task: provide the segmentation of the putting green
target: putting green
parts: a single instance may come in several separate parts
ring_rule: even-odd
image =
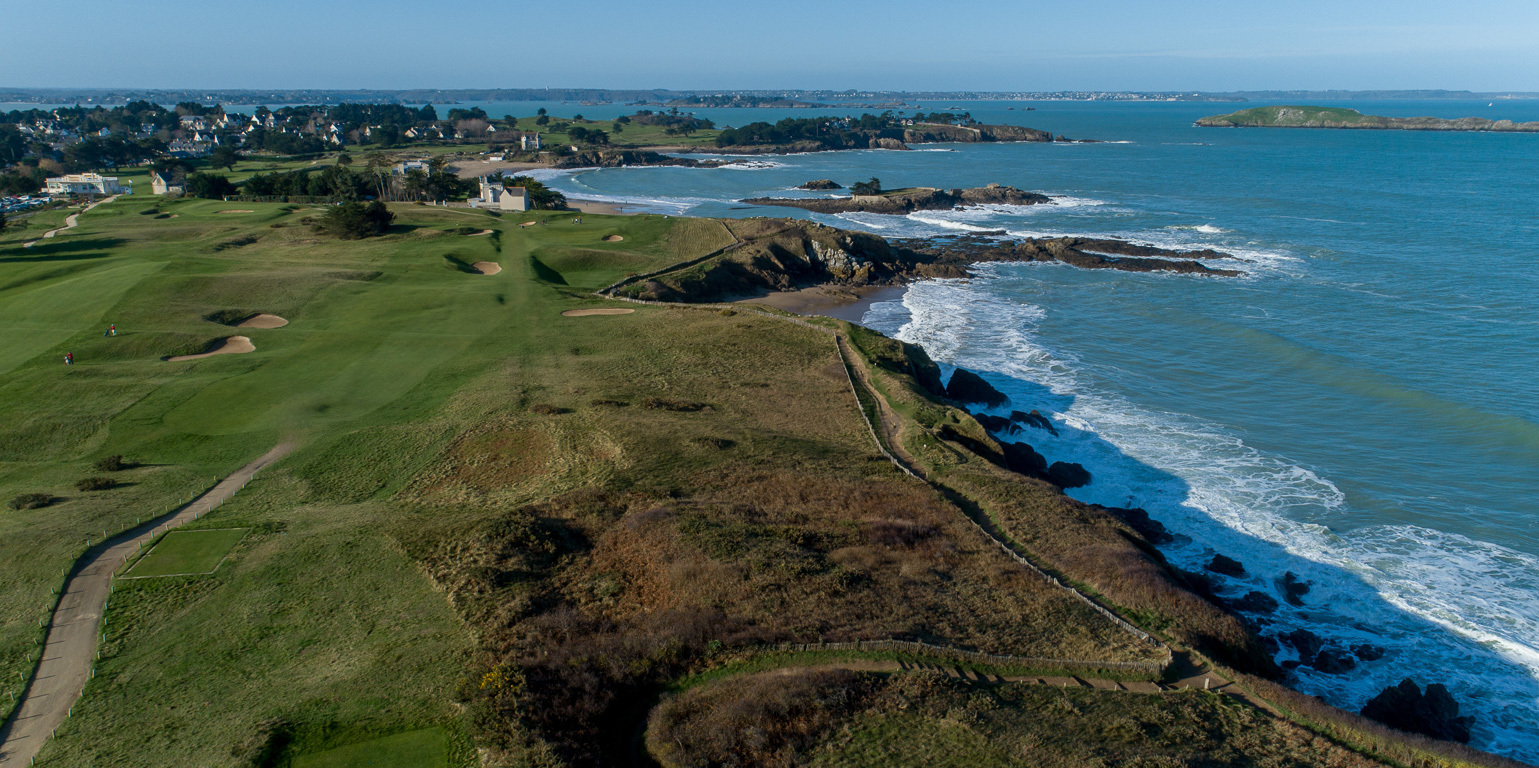
[[[311,755],[300,755],[293,763],[296,768],[361,768],[367,766],[373,768],[441,768],[447,765],[447,738],[442,728],[433,727],[348,745]]]
[[[172,531],[162,538],[147,555],[136,563],[124,577],[128,578],[140,578],[211,573],[216,570],[228,553],[245,535],[248,528]]]

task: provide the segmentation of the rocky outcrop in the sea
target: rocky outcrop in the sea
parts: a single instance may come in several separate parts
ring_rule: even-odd
[[[965,369],[957,368],[946,386],[946,396],[955,401],[969,403],[980,403],[993,407],[1003,406],[1010,400],[980,376]]]
[[[1048,467],[1047,477],[1048,481],[1063,488],[1076,488],[1088,485],[1092,482],[1091,473],[1080,464],[1073,462],[1055,462]]]
[[[1245,568],[1241,562],[1221,554],[1215,554],[1213,558],[1204,566],[1206,570],[1228,576],[1235,577],[1242,577],[1246,575]]]
[[[995,184],[980,188],[943,190],[934,188],[918,188],[893,191],[875,195],[857,195],[833,198],[754,198],[742,200],[744,204],[798,208],[815,212],[832,214],[856,212],[903,215],[923,210],[946,210],[974,205],[992,204],[1031,205],[1051,203],[1049,196]]]
[[[1112,269],[1137,272],[1165,271],[1220,276],[1239,276],[1241,271],[1209,267],[1202,260],[1235,259],[1232,255],[1207,249],[1191,251],[1167,249],[1102,238],[1061,237],[1057,238],[1029,238],[1013,241],[978,235],[954,237],[896,240],[895,244],[910,250],[927,261],[928,276],[947,277],[944,271],[948,266],[987,262],[1059,262],[1086,269]]]
[[[843,188],[840,184],[828,179],[820,179],[810,181],[798,186],[797,189],[810,190],[834,190]]]
[[[1141,508],[1100,507],[1120,519],[1152,544],[1157,545],[1165,544],[1174,541],[1174,536],[1170,534],[1163,524],[1151,517],[1147,511]]]
[[[1279,607],[1278,601],[1268,594],[1254,590],[1249,592],[1241,598],[1229,601],[1229,606],[1234,610],[1247,613],[1271,614]]]
[[[1396,729],[1462,743],[1469,743],[1474,717],[1459,715],[1459,707],[1445,686],[1435,683],[1429,684],[1424,692],[1413,680],[1407,678],[1397,685],[1387,688],[1368,702],[1361,711],[1362,715]]]
[[[1020,126],[1002,125],[957,125],[924,123],[907,127],[904,131],[904,141],[910,143],[930,143],[1037,142],[1067,141],[1061,137],[1057,139],[1049,132]]]
[[[1295,606],[1304,606],[1302,599],[1310,590],[1311,583],[1300,580],[1298,576],[1290,571],[1285,573],[1283,577],[1278,581],[1278,585],[1288,603]]]
[[[1031,446],[1024,443],[1003,442],[1001,445],[1006,464],[1010,470],[1026,476],[1041,479],[1047,479],[1048,467],[1046,459]]]
[[[1028,413],[1013,410],[1010,415],[1010,420],[1021,425],[1048,431],[1052,435],[1057,436],[1058,432],[1052,423],[1037,410],[1033,409]]]

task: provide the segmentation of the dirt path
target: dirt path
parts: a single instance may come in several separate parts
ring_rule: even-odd
[[[65,720],[92,673],[100,627],[115,570],[156,535],[201,517],[235,494],[262,468],[286,455],[295,445],[284,442],[240,469],[179,510],[125,532],[89,549],[77,562],[52,617],[43,653],[35,674],[10,722],[0,729],[0,768],[20,768],[29,764],[55,729]]]
[[[100,205],[111,202],[117,199],[120,195],[114,195],[91,204],[76,213],[66,217],[64,226],[46,232],[37,240],[30,241],[23,244],[23,248],[30,248],[42,239],[47,239],[55,237],[59,233],[78,226],[78,216]]]

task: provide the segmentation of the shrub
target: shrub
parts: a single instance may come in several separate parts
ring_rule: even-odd
[[[134,465],[125,461],[121,454],[116,454],[99,459],[93,466],[94,470],[100,472],[115,472],[130,468]]]
[[[319,229],[342,239],[360,239],[384,234],[394,220],[394,216],[382,202],[376,201],[367,204],[356,202],[345,202],[332,207],[321,217]]]
[[[693,412],[703,410],[709,407],[708,404],[664,398],[648,397],[641,402],[642,407],[651,410],[664,410],[678,412]]]
[[[20,495],[10,500],[9,507],[14,510],[36,509],[48,506],[55,500],[51,494],[43,493],[29,493]]]
[[[531,412],[544,415],[557,415],[566,413],[570,410],[550,404],[536,404],[530,407]]]
[[[115,487],[117,484],[115,480],[105,477],[88,477],[77,482],[76,489],[84,492],[106,490]]]

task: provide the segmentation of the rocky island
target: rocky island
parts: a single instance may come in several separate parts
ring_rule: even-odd
[[[798,208],[819,213],[837,213],[860,212],[901,215],[923,210],[945,210],[972,205],[992,204],[1015,205],[1051,204],[1051,198],[1043,194],[1023,191],[1012,187],[993,184],[979,188],[945,190],[927,187],[904,188],[894,190],[864,189],[858,184],[851,188],[855,194],[843,197],[823,198],[751,198],[740,201],[747,204]]]
[[[1438,131],[1515,132],[1539,132],[1539,121],[1519,122],[1472,117],[1449,119],[1430,117],[1401,118],[1366,115],[1350,108],[1306,106],[1267,106],[1248,109],[1229,114],[1202,118],[1194,123],[1200,127],[1247,127],[1314,128]]]

